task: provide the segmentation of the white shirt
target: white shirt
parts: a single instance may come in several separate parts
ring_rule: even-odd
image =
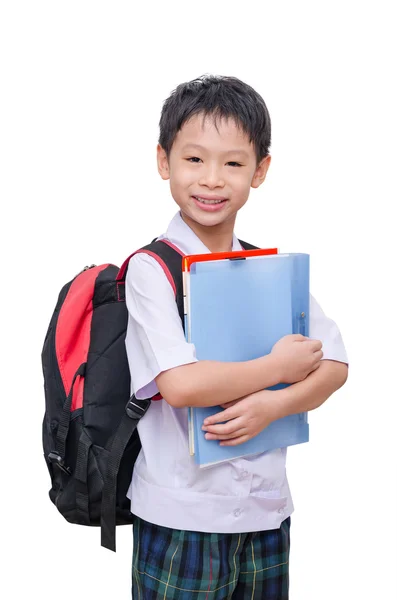
[[[173,408],[164,400],[153,401],[138,426],[142,449],[135,464],[132,480],[127,495],[131,500],[131,512],[151,523],[177,529],[219,533],[234,533],[275,529],[294,511],[286,473],[286,449],[279,449],[252,457],[241,458],[204,469],[200,469],[189,454],[187,418],[187,408]],[[131,377],[131,391],[138,398],[147,398],[159,393],[154,378],[164,370],[197,361],[194,345],[186,342],[173,291],[161,267],[155,259],[141,252],[131,259],[126,278],[126,302],[129,313],[126,340],[126,347]],[[347,363],[348,359],[338,327],[332,320],[326,317],[312,295],[310,301],[310,336],[323,342],[323,358]],[[210,252],[183,219],[178,211],[171,222],[166,233],[159,237],[168,239],[185,254],[198,254]],[[242,249],[237,237],[233,234],[233,251]]]

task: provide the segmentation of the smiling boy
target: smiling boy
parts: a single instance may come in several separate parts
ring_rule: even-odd
[[[129,314],[126,342],[133,391],[137,398],[148,398],[160,393],[162,400],[153,403],[138,426],[142,449],[135,465],[129,495],[134,516],[133,598],[148,600],[238,599],[283,600],[288,599],[289,579],[288,571],[290,518],[293,506],[285,470],[286,448],[220,464],[208,469],[199,469],[188,451],[187,406],[220,406],[227,408],[204,424],[207,438],[228,445],[240,444],[256,435],[271,422],[286,415],[315,409],[345,383],[347,376],[347,357],[338,327],[323,312],[312,296],[310,307],[310,339],[297,335],[283,337],[267,356],[241,363],[229,363],[197,360],[194,346],[186,341],[171,285],[156,260],[142,252],[131,259],[126,280],[126,301]],[[169,180],[171,194],[179,209],[161,239],[167,239],[184,254],[241,250],[241,245],[234,232],[237,213],[248,200],[251,187],[256,189],[264,182],[270,163],[270,118],[264,101],[256,91],[236,78],[205,76],[177,87],[163,105],[157,151],[158,170],[163,180]],[[276,391],[264,389],[281,382],[292,383],[289,387]]]

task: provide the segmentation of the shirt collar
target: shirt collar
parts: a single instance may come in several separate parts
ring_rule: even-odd
[[[166,238],[180,249],[185,255],[192,254],[203,254],[211,252],[182,218],[179,210],[171,221],[165,234],[161,235],[158,239]],[[233,232],[233,238],[232,251],[242,250],[242,246]]]

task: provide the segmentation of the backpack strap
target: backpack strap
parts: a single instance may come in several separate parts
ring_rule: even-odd
[[[250,250],[259,249],[259,247],[252,245],[244,241],[240,240],[239,241],[244,250]]]
[[[184,254],[173,244],[168,240],[164,239],[157,241],[157,237],[151,243],[130,255],[124,262],[120,269],[116,279],[120,284],[125,283],[125,280],[129,262],[134,255],[140,253],[146,253],[153,257],[160,265],[163,269],[165,274],[171,285],[175,294],[179,314],[184,324],[183,299],[182,261]]]
[[[130,439],[136,429],[140,419],[144,416],[151,403],[151,399],[136,399],[134,394],[129,400],[118,428],[110,444],[110,451],[107,464],[107,471],[105,476],[102,494],[101,515],[101,546],[116,552],[116,502],[117,478],[122,457]]]
[[[111,442],[107,473],[105,477],[102,498],[101,525],[101,546],[116,551],[116,500],[117,478],[120,465],[125,449],[139,422],[148,409],[151,403],[151,398],[143,399],[137,399],[134,394],[129,400],[119,426]],[[184,328],[183,284],[182,273],[182,263],[183,253],[168,240],[164,239],[158,241],[156,237],[151,243],[132,254],[124,262],[116,278],[120,285],[124,285],[129,261],[136,253],[146,253],[156,259],[163,269],[174,291],[179,314]],[[247,250],[258,248],[240,240],[239,241],[243,248]]]
[[[184,326],[184,315],[183,292],[182,263],[183,253],[173,244],[169,240],[163,239],[164,240],[155,241],[141,250],[152,255],[155,254],[154,258],[160,263],[164,270],[167,277],[171,284],[174,291],[178,310],[182,323],[183,328]]]
[[[151,398],[143,399],[137,399],[134,394],[129,400],[118,428],[110,443],[109,451],[110,451],[102,495],[101,518],[101,545],[106,548],[115,551],[116,547],[116,502],[117,478],[122,458],[128,443],[136,429],[140,420],[148,409],[151,403]],[[180,316],[183,324],[183,305],[182,254],[179,249],[167,240],[155,241],[132,254],[122,265],[116,278],[118,285],[124,285],[129,261],[136,253],[146,253],[156,259],[163,269],[174,291]],[[125,298],[125,294],[119,294],[120,299]]]

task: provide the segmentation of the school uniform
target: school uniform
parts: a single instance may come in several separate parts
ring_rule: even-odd
[[[138,427],[142,448],[135,465],[128,496],[131,500],[131,512],[138,517],[134,526],[133,596],[144,600],[210,598],[254,598],[270,600],[280,600],[288,597],[288,568],[290,516],[294,510],[286,473],[286,449],[279,449],[256,456],[238,459],[201,470],[189,454],[188,445],[187,408],[173,408],[165,400],[153,401]],[[138,398],[151,397],[159,393],[154,378],[163,371],[197,361],[194,345],[186,342],[172,287],[158,262],[151,256],[141,253],[131,258],[126,279],[126,300],[128,312],[126,347],[131,377],[131,391]],[[348,363],[346,351],[337,325],[325,315],[315,299],[310,296],[310,336],[323,342],[323,358]],[[177,212],[166,231],[159,239],[166,238],[186,254],[200,254],[210,252]],[[233,252],[242,249],[237,237],[233,235]]]

